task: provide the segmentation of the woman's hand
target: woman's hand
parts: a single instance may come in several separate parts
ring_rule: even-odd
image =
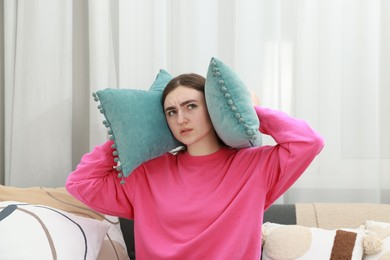
[[[260,105],[260,99],[254,91],[253,92],[252,90],[251,95],[252,102],[254,106],[256,105]]]

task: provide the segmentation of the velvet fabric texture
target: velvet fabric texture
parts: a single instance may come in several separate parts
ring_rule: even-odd
[[[261,134],[259,131],[260,123],[251,100],[251,96],[245,85],[234,71],[218,59],[212,58],[209,65],[206,78],[205,89],[206,102],[212,123],[218,135],[226,145],[235,148],[241,148],[259,146],[262,144]]]
[[[97,91],[95,95],[95,100],[100,102],[99,108],[104,115],[105,119],[104,123],[109,130],[110,137],[114,142],[114,156],[117,156],[118,167],[117,168],[119,177],[127,177],[137,167],[144,162],[159,156],[181,145],[174,137],[171,132],[166,121],[161,102],[162,92],[172,77],[169,73],[164,70],[160,70],[154,82],[149,90],[125,89],[106,89]]]

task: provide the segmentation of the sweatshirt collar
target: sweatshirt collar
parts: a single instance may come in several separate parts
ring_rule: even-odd
[[[188,151],[183,151],[179,153],[179,158],[184,161],[188,163],[194,163],[199,164],[210,163],[216,161],[224,160],[231,154],[235,151],[235,149],[231,149],[227,147],[222,147],[222,148],[215,152],[208,155],[197,156],[193,156],[188,153]]]

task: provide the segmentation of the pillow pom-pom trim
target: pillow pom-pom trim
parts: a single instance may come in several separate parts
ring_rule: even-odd
[[[119,157],[117,149],[116,151],[117,145],[115,141],[115,137],[113,131],[111,130],[111,126],[108,120],[106,119],[101,123],[107,128],[107,132],[110,140],[114,141],[113,145],[110,147],[115,151],[111,152],[114,157],[114,162],[117,164],[114,167],[118,173],[118,177],[121,181],[120,180],[120,184],[124,184],[125,182],[124,178],[125,178],[122,170],[121,163]],[[93,92],[95,93],[92,93],[92,96],[96,102],[100,102],[100,100],[97,92]],[[105,112],[100,103],[97,108],[99,109],[100,113],[102,113],[105,117]]]
[[[238,111],[237,107],[234,102],[228,89],[218,67],[218,65],[215,59],[213,57],[212,62],[212,68],[213,74],[217,81],[220,86],[220,90],[226,100],[227,105],[230,107],[230,111],[232,111],[233,116],[237,119],[237,123],[243,126],[243,127],[246,131],[245,132],[249,139],[251,146],[255,146],[251,143],[257,139],[256,133],[252,130],[249,127],[241,113]]]
[[[382,250],[383,246],[383,242],[381,238],[380,238],[378,234],[371,230],[365,230],[365,234],[363,242],[364,253],[367,255],[372,255],[378,253]]]

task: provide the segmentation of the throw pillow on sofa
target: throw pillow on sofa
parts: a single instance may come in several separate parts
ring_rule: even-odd
[[[95,256],[98,252],[97,260],[115,259],[120,260],[128,259],[128,256],[125,243],[121,229],[118,217],[104,215],[93,210],[79,201],[67,192],[65,187],[52,188],[44,187],[31,187],[25,188],[0,185],[0,204],[8,205],[9,201],[17,201],[26,204],[40,205],[52,208],[56,210],[60,210],[82,217],[79,227],[83,228],[83,223],[89,223],[90,219],[109,226],[100,248],[98,243],[93,243],[94,239],[99,238],[98,235],[101,230],[99,225],[94,225],[93,233],[85,232],[86,237],[90,242],[89,251],[93,251]],[[1,219],[5,220],[2,211],[3,210],[0,206],[0,220],[0,259],[7,259],[4,255],[6,251],[1,250],[1,246],[9,245],[7,249],[13,248],[10,240],[6,240],[6,244],[2,243],[2,239],[7,239],[6,232],[3,228]],[[30,251],[23,250],[22,253],[29,253],[28,259],[34,259],[39,248],[34,248],[34,251]],[[13,231],[12,227],[7,225],[7,230]],[[71,241],[80,242],[79,240],[75,239]],[[21,224],[16,227],[22,229]],[[62,221],[68,221],[64,217]],[[32,218],[28,221],[34,221]],[[63,237],[65,242],[66,236]],[[19,239],[18,246],[21,242]],[[39,237],[34,238],[39,240]]]
[[[0,259],[91,259],[95,260],[99,254],[102,243],[110,225],[102,221],[78,216],[74,214],[44,205],[34,205],[23,202],[11,201],[2,201],[0,205]]]
[[[334,230],[329,230],[318,228],[306,227],[298,225],[284,225],[272,223],[263,223],[263,253],[262,260],[281,259],[299,259],[303,260],[322,259],[362,259],[364,252],[363,245],[363,241],[365,234],[363,229],[349,230],[340,229]]]

